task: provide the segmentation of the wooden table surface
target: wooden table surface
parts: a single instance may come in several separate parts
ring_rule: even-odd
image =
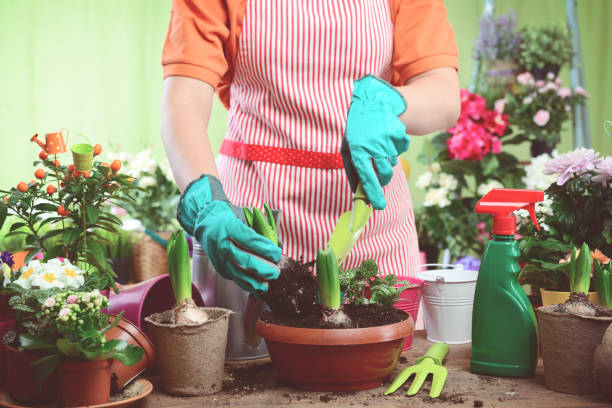
[[[503,378],[472,374],[469,370],[471,345],[451,345],[445,364],[449,372],[446,384],[440,397],[436,399],[428,398],[429,379],[417,395],[410,397],[404,395],[409,383],[391,396],[382,396],[388,383],[375,389],[357,392],[330,393],[301,391],[278,383],[274,369],[268,358],[242,363],[226,363],[226,378],[223,391],[210,396],[189,398],[173,397],[163,393],[157,377],[146,377],[156,385],[154,392],[135,406],[139,408],[160,407],[170,408],[197,407],[274,407],[278,406],[329,407],[357,407],[361,406],[382,407],[442,407],[446,406],[469,407],[571,407],[579,408],[594,407],[612,407],[612,402],[596,395],[581,396],[554,392],[544,387],[543,368],[540,360],[535,376],[528,378]],[[402,353],[402,357],[392,378],[402,369],[413,364],[415,359],[423,355],[432,344],[426,340],[424,331],[417,331],[413,340],[412,349]],[[257,379],[254,383],[245,381],[247,372],[251,374],[255,373]]]

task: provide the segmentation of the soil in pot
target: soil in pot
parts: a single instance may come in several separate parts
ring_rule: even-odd
[[[83,361],[64,361],[60,362],[58,369],[60,400],[62,406],[69,407],[77,407],[104,404],[108,402],[110,397],[111,375],[110,371],[111,359],[105,360]]]
[[[154,314],[145,318],[148,329],[156,348],[158,359],[158,366],[161,376],[161,381],[164,391],[170,394],[186,396],[208,395],[221,391],[225,356],[225,352],[230,311],[222,308],[199,308],[208,314],[208,320],[202,324],[186,325],[174,325],[174,310]]]
[[[305,264],[287,257],[283,256],[279,264],[280,273],[278,279],[269,281],[268,291],[261,297],[276,314],[288,318],[294,318],[307,315],[318,307],[317,299],[318,287],[316,280],[310,270],[311,264]]]
[[[595,349],[601,342],[605,331],[612,321],[611,312],[606,309],[589,303],[586,296],[573,294],[566,304],[545,306],[536,309],[539,329],[542,355],[544,363],[545,383],[548,388],[556,391],[575,394],[586,394],[595,392],[595,386],[596,380],[593,376],[593,357]],[[574,312],[588,313],[588,316],[576,314]]]
[[[409,314],[396,308],[377,305],[358,305],[346,304],[342,306],[344,312],[354,323],[354,328],[360,328],[381,326],[400,322],[409,318]],[[261,320],[266,323],[270,323],[284,326],[302,328],[330,328],[321,318],[323,311],[321,305],[317,304],[308,312],[301,315],[292,317],[278,316],[275,311],[268,311],[263,313]]]

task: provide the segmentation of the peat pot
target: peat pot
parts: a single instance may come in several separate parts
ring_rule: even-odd
[[[287,327],[258,321],[256,326],[257,334],[264,338],[271,358],[280,380],[305,390],[318,391],[344,391],[377,388],[395,369],[405,338],[414,332],[414,322],[411,317],[401,322],[382,326],[352,329],[316,329]]]
[[[595,317],[579,316],[556,312],[557,304],[536,308],[539,329],[541,350],[544,366],[545,386],[555,391],[573,394],[587,394],[596,392],[596,386],[593,376],[593,357],[595,349],[600,345],[605,331],[612,321],[612,317]]]

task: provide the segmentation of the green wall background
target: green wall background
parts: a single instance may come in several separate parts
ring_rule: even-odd
[[[0,187],[7,188],[22,180],[28,181],[33,178],[32,162],[40,149],[28,141],[32,135],[69,128],[72,134],[83,133],[107,150],[119,149],[134,152],[150,147],[158,159],[164,155],[159,134],[159,110],[162,79],[160,56],[169,18],[170,0],[0,0]],[[604,119],[612,119],[612,60],[611,41],[612,2],[608,0],[578,0],[579,20],[581,31],[587,90],[591,93],[589,108],[593,146],[604,153],[612,155],[612,140],[601,131]],[[467,87],[472,69],[472,45],[478,33],[478,20],[482,12],[483,0],[446,0],[450,20],[456,32],[460,56],[460,77],[462,86]],[[565,22],[565,0],[501,0],[497,2],[497,13],[503,13],[509,8],[515,9],[519,16],[519,24],[540,24],[558,21]],[[227,112],[216,102],[209,130],[217,150],[225,131]],[[412,185],[423,166],[414,163],[424,139],[415,137],[407,157],[413,164]],[[572,140],[568,124],[559,151],[571,149]],[[417,203],[423,194],[412,187]],[[564,82],[569,83],[568,73],[563,72]],[[525,149],[516,152],[527,158]],[[65,155],[61,159],[72,160]]]

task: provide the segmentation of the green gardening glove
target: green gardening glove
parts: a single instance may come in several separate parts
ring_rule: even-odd
[[[267,280],[272,280],[278,278],[279,270],[272,264],[277,264],[281,257],[281,249],[270,240],[257,233],[245,223],[243,209],[230,203],[218,179],[209,175],[203,175],[188,186],[180,199],[177,212],[178,220],[187,233],[198,240],[218,273],[224,278],[233,280],[243,289],[249,292],[265,292],[268,288]],[[269,262],[261,258],[266,258]]]
[[[386,205],[382,187],[389,183],[393,175],[393,168],[397,163],[397,157],[408,149],[410,141],[409,137],[405,132],[405,126],[398,117],[406,110],[406,104],[401,94],[386,82],[373,76],[368,75],[355,82],[352,101],[348,113],[345,133],[342,144],[341,150],[344,166],[352,191],[355,193],[360,180],[367,196],[373,207],[378,210],[384,209]]]

